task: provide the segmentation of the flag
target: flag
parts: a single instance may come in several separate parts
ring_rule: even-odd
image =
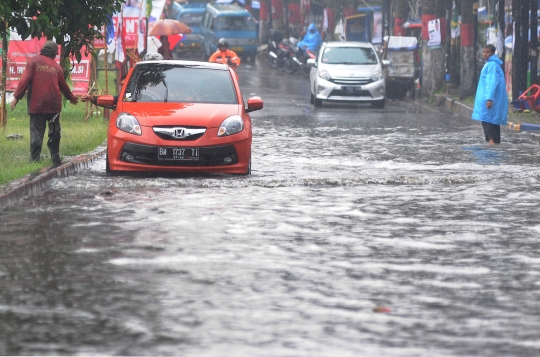
[[[115,60],[119,62],[123,63],[125,59],[125,29],[123,25],[123,4],[120,13],[119,11],[118,18],[118,31],[116,43],[116,47]]]
[[[115,45],[114,37],[115,33],[114,28],[114,23],[112,17],[113,16],[109,16],[108,25],[107,23],[106,30],[106,39],[107,51],[112,54],[114,51],[116,46]]]
[[[455,38],[460,37],[460,28],[458,12],[457,10],[455,1],[454,0],[453,4],[451,20],[451,38]]]
[[[146,2],[145,0],[146,6],[146,17],[148,21],[149,21],[151,17],[151,13],[153,9],[153,5],[152,0],[147,0]]]
[[[501,29],[500,23],[498,20],[498,16],[500,9],[499,10],[499,5],[497,2],[496,6],[494,18],[495,22],[494,23],[496,30],[496,39],[495,43],[496,53],[501,60],[503,55],[504,49],[504,44],[503,33]]]
[[[138,30],[137,34],[138,42],[137,46],[138,48],[138,52],[141,53],[146,49],[146,41],[145,41],[147,37],[147,22],[146,11],[148,6],[147,5],[148,0],[143,0],[141,4],[141,10],[139,16]],[[152,1],[153,0],[148,1],[151,3]]]

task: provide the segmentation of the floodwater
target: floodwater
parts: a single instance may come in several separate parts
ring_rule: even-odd
[[[356,105],[326,105],[315,110],[309,103],[309,82],[299,75],[287,76],[260,66],[239,70],[244,96],[261,95],[266,109],[253,113],[253,176],[106,176],[104,159],[71,177],[55,180],[49,193],[0,212],[0,355],[18,355],[335,356],[540,356],[540,224],[538,199],[540,192],[540,146],[528,135],[503,130],[503,144],[492,148],[483,142],[481,124],[406,102],[389,102],[383,111]]]

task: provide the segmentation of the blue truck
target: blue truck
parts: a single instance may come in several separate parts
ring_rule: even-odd
[[[203,38],[201,34],[201,26],[203,15],[205,11],[207,3],[197,2],[191,2],[182,6],[176,15],[176,19],[190,27],[192,31],[190,34],[186,34],[182,40],[174,47],[173,52],[174,59],[182,59],[207,60],[207,59],[204,53],[203,44]]]
[[[229,49],[237,53],[240,57],[254,61],[258,48],[258,24],[256,20],[250,12],[236,4],[224,4],[210,3],[206,6],[201,29],[201,33],[204,38],[203,44],[205,55],[207,58],[217,50],[217,43],[220,38],[225,38],[229,44]]]

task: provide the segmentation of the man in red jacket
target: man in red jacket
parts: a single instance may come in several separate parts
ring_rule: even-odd
[[[11,106],[12,111],[28,89],[28,113],[30,117],[30,140],[31,162],[39,162],[47,122],[49,127],[47,144],[51,154],[51,158],[55,167],[62,164],[59,152],[60,140],[61,136],[60,115],[62,107],[61,92],[73,104],[77,104],[78,99],[71,91],[64,78],[63,71],[60,65],[56,63],[55,58],[58,52],[58,45],[53,41],[46,41],[39,55],[30,58],[27,62],[26,67],[14,96]]]

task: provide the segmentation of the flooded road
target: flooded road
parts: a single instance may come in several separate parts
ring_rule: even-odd
[[[261,95],[266,109],[253,113],[253,176],[106,176],[104,159],[74,176],[55,180],[49,193],[0,212],[0,355],[327,356],[534,356],[540,355],[540,220],[538,216],[540,187],[540,146],[526,135],[502,130],[502,144],[493,148],[484,143],[481,124],[404,102],[388,102],[384,111],[354,104],[343,106],[328,104],[316,109],[309,104],[309,82],[298,74],[290,76],[260,67],[239,70],[244,96]]]

